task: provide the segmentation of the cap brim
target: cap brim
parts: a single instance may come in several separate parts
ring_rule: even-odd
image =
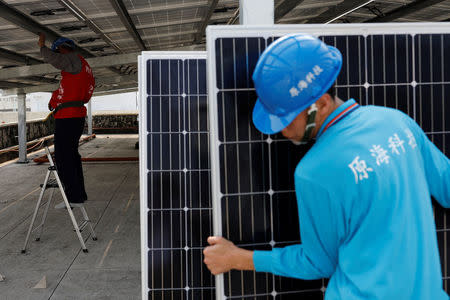
[[[279,116],[269,113],[264,107],[258,98],[255,104],[253,111],[253,123],[257,129],[265,134],[275,134],[281,131],[285,128],[302,112],[303,108],[301,108],[284,116]]]

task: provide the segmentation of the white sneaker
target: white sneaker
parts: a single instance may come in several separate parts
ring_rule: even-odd
[[[57,209],[61,209],[66,208],[66,205],[64,201],[58,204],[53,208]],[[71,208],[77,207],[80,208],[78,207],[83,207],[83,203],[70,203],[69,201],[69,206],[70,204]]]

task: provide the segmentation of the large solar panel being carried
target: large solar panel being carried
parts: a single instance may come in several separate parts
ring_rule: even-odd
[[[214,279],[203,263],[202,250],[206,243],[206,238],[212,234],[212,207],[210,193],[210,180],[206,78],[206,52],[143,52],[139,59],[140,113],[140,158],[142,285],[143,299],[214,299]]]
[[[373,104],[397,108],[414,118],[438,147],[448,156],[450,152],[450,70],[448,66],[450,61],[450,28],[445,24],[397,24],[357,25],[347,24],[322,26],[314,25],[258,27],[247,28],[243,26],[209,26],[207,31],[209,108],[211,135],[211,177],[214,214],[214,234],[226,237],[238,245],[250,249],[269,249],[302,242],[299,230],[293,178],[294,169],[307,149],[295,147],[279,135],[269,136],[261,134],[252,124],[251,116],[256,97],[251,77],[258,58],[265,48],[275,39],[286,34],[303,32],[319,36],[328,43],[337,47],[344,54],[343,68],[337,81],[337,95],[344,100],[353,98],[362,105]],[[290,279],[263,273],[232,271],[216,278],[216,289],[217,299],[323,299],[327,280],[306,281]],[[445,288],[449,292],[448,282],[449,278],[447,236],[447,211],[435,205],[435,215]]]

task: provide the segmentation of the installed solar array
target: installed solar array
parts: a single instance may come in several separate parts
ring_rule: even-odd
[[[450,149],[450,67],[444,68],[450,61],[450,38],[448,25],[417,25],[423,32],[416,32],[411,24],[388,24],[369,26],[356,26],[336,26],[320,27],[316,26],[270,27],[251,29],[243,27],[209,27],[208,32],[208,62],[211,133],[212,182],[215,234],[221,235],[248,249],[269,249],[300,242],[298,220],[293,177],[294,169],[307,149],[294,146],[279,135],[267,136],[258,132],[251,122],[251,116],[256,97],[251,76],[260,54],[274,39],[285,34],[297,32],[307,32],[319,36],[342,52],[344,59],[342,71],[337,81],[338,96],[345,100],[353,98],[361,104],[374,104],[398,108],[414,118],[438,147],[449,156]],[[263,273],[233,271],[217,278],[216,282],[218,298],[242,299],[246,297],[261,299],[323,299],[326,284],[326,280],[306,281],[290,279]],[[445,288],[447,292],[448,267],[447,226],[447,211],[436,206],[435,211]]]
[[[202,262],[203,258],[202,251],[207,239],[212,233],[212,208],[210,192],[210,182],[206,74],[206,52],[175,52],[171,54],[144,52],[140,59],[141,105],[140,109],[141,181],[142,279],[143,299],[214,299],[214,280],[210,273]]]

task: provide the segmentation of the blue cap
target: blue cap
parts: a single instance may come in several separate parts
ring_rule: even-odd
[[[258,61],[252,77],[254,82],[256,91],[259,97],[254,107],[253,114],[253,122],[258,130],[266,134],[273,134],[279,132],[289,125],[301,112],[309,107],[325,94],[335,81],[340,71],[342,64],[342,56],[338,49],[327,45],[317,38],[304,34],[293,34],[281,38],[272,43],[262,54]]]
[[[73,49],[75,48],[75,44],[73,40],[64,37],[60,37],[54,41],[51,47],[52,52],[53,51],[56,51],[58,47],[63,46],[68,48]]]

